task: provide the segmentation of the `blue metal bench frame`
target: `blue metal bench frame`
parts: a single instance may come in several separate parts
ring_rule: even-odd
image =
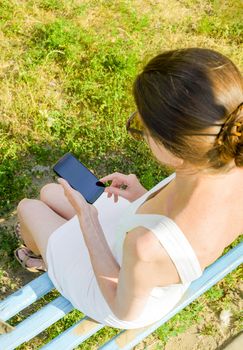
[[[121,349],[126,350],[130,349],[140,342],[146,337],[206,291],[243,262],[243,242],[241,242],[216,261],[206,269],[201,277],[193,282],[179,303],[165,316],[159,321],[147,327],[133,330],[123,330],[109,341],[99,348],[104,350],[117,350]],[[31,339],[70,312],[73,308],[70,302],[63,297],[59,296],[23,321],[17,325],[13,331],[6,334],[0,335],[0,349],[5,350],[10,350],[14,349],[19,345]],[[6,321],[31,304],[42,297],[53,289],[55,289],[46,272],[8,297],[4,300],[0,302],[0,319]],[[41,348],[47,350],[66,350],[73,349],[99,330],[105,326],[85,317]]]

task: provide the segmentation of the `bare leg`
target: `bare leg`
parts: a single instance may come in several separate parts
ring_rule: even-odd
[[[41,254],[44,261],[47,266],[46,259],[46,251],[47,247],[48,239],[55,230],[66,222],[67,220],[62,217],[49,208],[46,204],[39,200],[33,199],[26,199],[21,200],[17,208],[17,214],[19,219],[21,231],[21,235],[25,242],[26,246],[36,254]]]
[[[41,191],[40,192],[40,200],[50,207],[51,209],[61,216],[67,220],[69,220],[76,214],[73,208],[69,202],[68,201],[64,193],[63,187],[61,185],[54,183],[49,183],[42,187]]]

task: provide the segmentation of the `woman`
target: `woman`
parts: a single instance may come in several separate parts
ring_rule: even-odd
[[[198,278],[206,267],[221,255],[225,247],[237,238],[243,230],[243,79],[235,65],[226,57],[212,50],[191,48],[165,52],[153,58],[136,78],[133,91],[137,108],[127,122],[127,129],[137,139],[144,138],[158,161],[174,169],[173,173],[148,191],[141,185],[135,175],[111,174],[100,180],[113,182],[105,190],[110,198],[114,195],[115,203],[104,194],[93,205],[89,205],[80,194],[71,188],[65,180],[59,179],[59,184],[48,184],[41,189],[40,200],[23,199],[18,206],[21,234],[28,248],[36,254],[41,254],[51,279],[58,290],[79,310],[101,323],[120,328],[139,328],[155,322],[172,309],[182,296],[192,281]],[[22,248],[17,252],[19,259],[24,260],[29,251]],[[28,266],[41,264],[42,260],[33,258],[28,260]]]

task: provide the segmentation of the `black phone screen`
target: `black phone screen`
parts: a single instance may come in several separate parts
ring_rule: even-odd
[[[98,181],[98,178],[86,167],[76,158],[70,153],[66,153],[54,166],[53,169],[56,174],[61,177],[68,181],[68,182],[74,189],[78,191],[83,195],[87,202],[91,204],[95,202],[98,197],[104,192],[105,186],[102,182]]]

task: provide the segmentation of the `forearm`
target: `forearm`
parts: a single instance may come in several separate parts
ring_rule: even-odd
[[[92,225],[92,234],[82,226],[82,230],[85,242],[89,252],[91,262],[97,282],[104,297],[107,303],[114,314],[117,314],[116,309],[117,309],[116,304],[117,300],[116,299],[118,279],[120,268],[113,255],[106,240],[104,233],[98,221]]]
[[[103,231],[98,218],[98,211],[93,205],[89,204],[81,194],[73,189],[71,187],[65,180],[60,178],[58,182],[63,186],[65,195],[68,199],[70,203],[76,211],[80,226],[90,257],[91,262],[97,282],[104,297],[112,312],[119,317],[119,312],[116,311],[121,309],[122,305],[118,305],[117,293],[118,279],[120,271],[120,266],[116,261],[108,245]]]

